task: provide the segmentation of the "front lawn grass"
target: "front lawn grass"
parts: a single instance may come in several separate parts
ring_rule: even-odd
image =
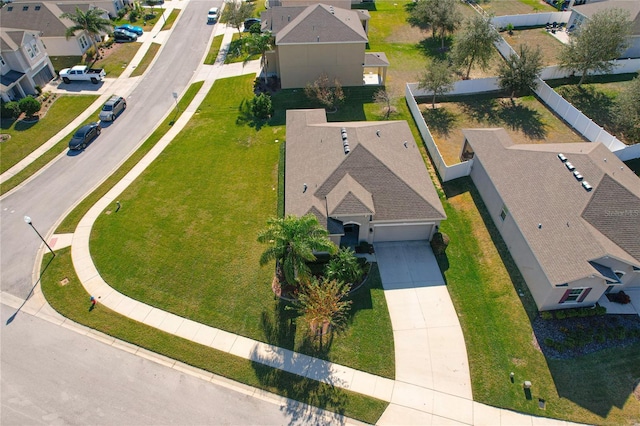
[[[131,77],[142,75],[146,70],[149,66],[155,57],[161,46],[159,43],[154,42],[150,45],[148,50],[145,54],[143,58],[132,73],[131,72]]]
[[[348,332],[334,337],[332,348],[328,353],[319,353],[305,344],[304,325],[287,320],[284,324],[271,289],[273,265],[261,268],[257,259],[265,248],[256,242],[257,233],[265,227],[267,218],[277,215],[278,164],[280,145],[285,139],[285,127],[277,119],[270,124],[253,121],[244,104],[252,97],[253,79],[250,75],[218,81],[200,107],[198,113],[156,161],[119,198],[123,208],[116,214],[102,215],[95,224],[91,238],[91,250],[98,269],[109,284],[125,294],[181,316],[251,338],[276,344],[386,377],[394,377],[392,333],[383,293],[373,273],[371,285],[353,297],[364,299],[356,303]],[[273,328],[288,327],[285,337],[276,332],[279,340],[273,341]],[[362,101],[357,101],[359,109],[362,115]]]
[[[536,345],[530,321],[538,312],[521,276],[470,179],[463,178],[442,184],[446,195],[445,206],[447,218],[440,227],[451,239],[446,258],[440,260],[448,288],[459,316],[465,337],[471,373],[474,399],[479,402],[542,416],[547,416],[591,424],[633,424],[640,416],[640,404],[632,394],[634,382],[640,377],[640,344],[613,351],[606,351],[568,360],[547,360]],[[524,380],[532,380],[532,400],[526,400],[522,387]],[[546,400],[546,411],[538,408],[538,398]],[[510,383],[509,374],[515,372],[515,383]]]
[[[161,29],[161,31],[163,30],[167,30],[171,29],[181,11],[181,9],[172,9],[172,10],[169,16],[164,23]]]
[[[90,310],[89,295],[82,286],[74,272],[69,247],[57,252],[55,257],[42,277],[42,289],[49,304],[61,314],[71,320],[135,345],[215,374],[280,395],[372,424],[378,420],[388,405],[386,402],[278,370],[201,345],[167,333],[130,319],[112,311],[99,303],[95,309]],[[282,409],[291,410],[292,419],[300,414],[293,407],[288,407]],[[48,254],[43,260],[43,270],[51,258]],[[59,283],[66,277],[69,282],[63,286]]]
[[[128,66],[142,44],[138,42],[134,42],[130,43],[118,43],[109,54],[102,59],[98,60],[93,66],[93,68],[103,68],[107,74],[107,78],[116,78],[120,76],[127,66]]]
[[[497,16],[525,14],[540,12],[557,12],[557,9],[543,1],[539,0],[492,0],[489,2],[478,2],[481,7],[488,13]]]
[[[56,134],[83,112],[96,100],[97,96],[89,95],[69,96],[61,95],[56,98],[44,117],[33,123],[6,119],[1,120],[2,133],[11,135],[11,139],[0,144],[0,156],[2,160],[0,166],[0,173],[4,172],[16,164]]]
[[[559,143],[584,142],[585,140],[534,96],[515,97],[513,103],[509,98],[488,94],[478,94],[471,96],[440,98],[448,101],[438,103],[436,109],[432,109],[430,99],[419,99],[420,108],[433,137],[446,163],[450,165],[458,163],[464,140],[462,130],[466,128],[485,128],[504,127],[514,143]]]

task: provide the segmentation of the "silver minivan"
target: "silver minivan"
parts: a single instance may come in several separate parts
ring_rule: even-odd
[[[99,115],[100,121],[114,121],[120,113],[126,109],[126,100],[120,96],[114,95],[105,103]]]

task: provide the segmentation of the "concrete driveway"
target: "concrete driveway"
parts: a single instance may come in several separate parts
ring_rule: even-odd
[[[473,423],[472,394],[466,346],[458,318],[434,255],[427,241],[407,241],[401,242],[375,243],[375,250],[392,324],[395,345],[396,379],[391,404],[378,424],[399,424],[424,419],[424,415],[471,424]]]

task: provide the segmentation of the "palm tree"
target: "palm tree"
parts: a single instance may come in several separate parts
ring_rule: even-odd
[[[264,72],[264,76],[265,84],[267,84],[266,52],[271,50],[273,46],[275,40],[273,36],[270,32],[264,32],[266,33],[253,34],[248,38],[247,43],[248,50],[250,56],[254,54],[261,54],[261,66]]]
[[[111,21],[102,17],[105,12],[103,10],[95,8],[91,8],[84,13],[80,8],[76,7],[74,13],[68,12],[64,13],[59,17],[71,20],[75,25],[72,26],[66,29],[65,36],[68,39],[73,36],[79,31],[84,31],[89,34],[93,46],[97,55],[97,47],[95,41],[95,37],[100,33],[109,31],[111,28]]]
[[[328,237],[328,232],[319,223],[315,215],[309,214],[301,217],[289,215],[283,218],[272,218],[267,221],[267,228],[260,232],[257,239],[258,242],[270,245],[262,254],[260,258],[260,264],[264,265],[272,260],[276,261],[286,280],[291,285],[296,285],[301,281],[307,281],[310,277],[311,273],[307,263],[317,259],[314,253],[321,252],[336,253],[337,247]]]

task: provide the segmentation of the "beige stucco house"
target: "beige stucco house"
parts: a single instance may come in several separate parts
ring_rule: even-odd
[[[27,1],[9,3],[0,10],[0,19],[3,28],[10,29],[34,31],[38,33],[47,53],[51,56],[82,56],[91,45],[90,35],[83,31],[78,31],[75,36],[67,39],[65,35],[67,29],[75,24],[69,19],[59,18],[64,12],[74,13],[77,7],[84,11],[96,7],[92,4],[66,1],[54,2],[35,2]],[[103,17],[108,18],[108,14],[106,10]]]
[[[266,75],[277,76],[283,89],[304,87],[323,74],[327,75],[330,81],[338,80],[342,86],[360,86],[365,84],[364,74],[374,76],[367,81],[383,86],[386,75],[386,70],[389,64],[384,53],[366,53],[368,23],[370,16],[367,10],[350,10],[317,3],[309,6],[291,7],[274,7],[262,12],[262,30],[271,32],[275,38],[275,50],[266,53]]]
[[[495,224],[528,286],[539,309],[547,310],[593,305],[607,293],[640,286],[640,179],[601,143],[530,144],[514,144],[504,129],[464,130],[465,140],[462,157],[473,161],[471,176]]]
[[[2,28],[0,32],[0,70],[1,74],[0,95],[3,101],[18,100],[27,96],[37,94],[36,86],[44,87],[55,75],[54,69],[37,32],[21,30],[14,30]]]
[[[307,110],[287,110],[286,123],[285,213],[298,216],[313,213],[328,230],[332,241],[337,244],[353,245],[361,241],[374,242],[409,240],[430,240],[446,215],[410,129],[406,121],[360,122],[327,122],[325,109]]]

